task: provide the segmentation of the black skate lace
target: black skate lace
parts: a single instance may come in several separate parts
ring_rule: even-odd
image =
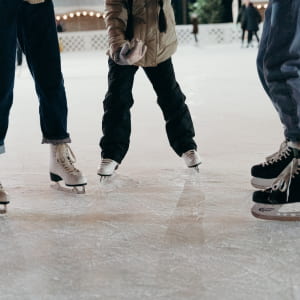
[[[288,157],[290,154],[292,150],[290,147],[288,147],[287,141],[284,141],[280,146],[279,150],[273,154],[267,157],[266,156],[266,161],[262,163],[262,165],[263,167],[274,164],[275,163],[283,159]]]
[[[56,159],[63,167],[67,172],[71,174],[74,173],[78,173],[80,172],[76,167],[75,169],[74,163],[76,163],[76,158],[73,152],[69,146],[68,144],[59,144],[58,146],[57,144]]]

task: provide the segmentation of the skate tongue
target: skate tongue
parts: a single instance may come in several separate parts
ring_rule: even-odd
[[[59,146],[58,144],[56,155],[56,160],[60,162],[69,173],[76,172],[74,173],[78,173],[80,171],[74,167],[74,163],[76,163],[76,159],[75,155],[71,149],[68,144],[60,144]]]

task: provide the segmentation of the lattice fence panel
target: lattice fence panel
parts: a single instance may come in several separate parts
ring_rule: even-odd
[[[107,35],[106,31],[88,31],[86,32],[70,32],[60,33],[59,36],[61,47],[63,51],[68,52],[99,50],[103,50],[107,49],[108,45]],[[209,25],[199,25],[199,42],[204,45],[217,44],[231,43],[239,41],[240,37],[240,29],[236,25],[232,24],[213,24]],[[177,26],[177,35],[179,43],[185,45],[194,43],[194,38],[191,33],[192,29],[190,25],[186,25],[182,26]]]

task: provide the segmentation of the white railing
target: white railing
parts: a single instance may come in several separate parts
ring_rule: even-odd
[[[63,51],[68,52],[102,50],[107,49],[107,34],[105,30],[101,31],[67,32],[59,34],[60,43]],[[240,31],[240,27],[234,24],[231,23],[227,24],[219,24],[199,25],[199,32],[198,36],[199,42],[202,45],[223,44],[237,42],[240,38],[241,33]],[[193,35],[191,33],[192,29],[191,25],[176,26],[179,44],[195,44]]]

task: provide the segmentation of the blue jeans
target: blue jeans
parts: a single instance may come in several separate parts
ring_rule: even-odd
[[[281,121],[285,128],[285,137],[290,140],[296,142],[300,141],[300,47],[300,0],[270,0],[266,15],[264,27],[257,62],[259,76],[264,87],[280,117]]]
[[[43,136],[43,143],[51,143],[55,144],[67,142],[70,142],[70,138],[67,132],[67,103],[61,67],[60,57],[53,5],[51,0],[48,0],[44,3],[31,5],[21,0],[0,0],[0,153],[4,151],[4,142],[8,127],[10,109],[13,101],[13,93],[15,73],[15,66],[17,38],[26,57],[29,68],[35,83],[36,90],[39,100],[40,123]]]

